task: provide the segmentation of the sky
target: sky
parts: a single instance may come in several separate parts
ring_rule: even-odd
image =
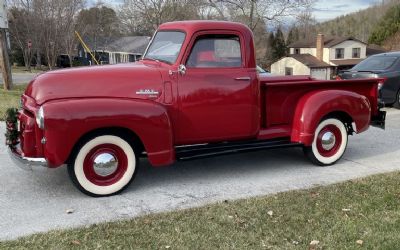
[[[367,8],[380,1],[376,0],[318,0],[315,5],[313,9],[313,13],[317,21],[324,21],[332,19],[336,17],[358,11],[359,10]]]
[[[343,15],[363,9],[367,8],[378,2],[380,2],[383,0],[317,0],[315,6],[314,4],[313,13],[317,21],[324,21],[332,19],[341,15]],[[122,0],[102,0],[102,2],[108,5],[112,6],[116,6],[124,1]],[[88,0],[88,2],[92,4],[99,0]]]

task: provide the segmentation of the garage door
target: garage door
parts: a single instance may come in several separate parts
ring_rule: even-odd
[[[325,68],[313,68],[315,69],[311,69],[311,77],[312,77],[319,80],[327,80],[327,69]]]

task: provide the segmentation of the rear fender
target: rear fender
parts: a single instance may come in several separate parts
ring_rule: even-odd
[[[325,90],[323,91],[314,91],[307,94],[300,99],[296,108],[293,120],[291,139],[294,142],[302,143],[307,146],[311,146],[314,136],[314,132],[321,120],[328,115],[339,112],[343,112],[349,115],[355,124],[355,132],[359,133],[368,129],[371,118],[371,105],[366,97],[353,92],[342,90]]]
[[[171,124],[166,109],[162,106],[156,103],[144,100],[101,98],[92,98],[90,99],[72,99],[55,101],[49,102],[43,105],[45,116],[45,136],[47,141],[44,146],[44,154],[50,165],[55,167],[64,164],[67,160],[73,148],[80,139],[86,134],[92,131],[104,128],[121,128],[128,129],[137,135],[143,144],[148,156],[150,163],[155,166],[168,165],[175,161],[175,156]]]

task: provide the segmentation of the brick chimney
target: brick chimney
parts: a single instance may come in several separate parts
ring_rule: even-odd
[[[324,43],[324,35],[320,33],[317,35],[316,48],[316,55],[317,59],[321,60],[322,62],[323,60]]]

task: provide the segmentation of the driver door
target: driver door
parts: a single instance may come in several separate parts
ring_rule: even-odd
[[[255,69],[245,68],[244,64],[243,45],[239,34],[210,34],[205,35],[198,35],[192,43],[193,47],[185,61],[186,67],[186,73],[178,77],[178,90],[179,96],[178,100],[179,112],[177,133],[176,137],[179,144],[189,144],[240,139],[252,137],[257,134],[259,127],[258,90],[259,86]]]

